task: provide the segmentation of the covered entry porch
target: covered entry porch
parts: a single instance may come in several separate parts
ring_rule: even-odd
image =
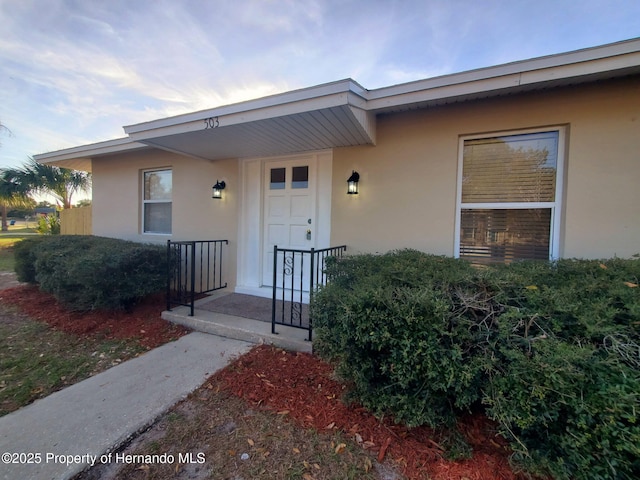
[[[168,240],[167,245],[167,310],[161,315],[165,319],[204,332],[255,343],[268,343],[292,350],[311,351],[313,324],[309,304],[316,290],[329,281],[324,269],[329,258],[342,257],[346,251],[346,246],[304,250],[274,247],[272,253],[272,277],[270,297],[231,292],[223,276],[227,240],[186,241],[174,242]]]

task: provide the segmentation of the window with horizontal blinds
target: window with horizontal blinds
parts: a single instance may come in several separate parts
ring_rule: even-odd
[[[553,202],[555,198],[555,190],[558,144],[558,131],[468,140],[464,141],[462,192],[462,203]]]
[[[171,211],[172,207],[171,203],[146,203],[144,207],[144,233],[154,233],[167,234],[171,233],[171,219],[172,213]]]
[[[143,185],[142,206],[143,210],[142,221],[143,222],[142,229],[144,233],[155,234],[170,234],[172,230],[172,170],[168,169],[164,170],[159,170],[143,172]]]
[[[461,213],[460,238],[460,256],[481,263],[505,262],[524,259],[549,260],[549,251],[551,216],[551,209],[463,209]]]
[[[507,262],[524,259],[547,260],[551,257],[555,247],[553,243],[554,224],[558,208],[558,170],[561,144],[560,129],[554,130],[491,136],[461,140],[461,175],[459,191],[457,255],[479,263]]]

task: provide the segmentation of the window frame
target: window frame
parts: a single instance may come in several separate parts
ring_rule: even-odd
[[[486,209],[494,210],[501,209],[507,210],[522,209],[551,209],[549,248],[549,260],[556,260],[560,257],[561,231],[563,208],[564,173],[567,130],[565,126],[551,126],[519,130],[510,130],[469,135],[460,135],[459,140],[455,222],[454,235],[454,258],[460,258],[461,234],[461,219],[463,210]],[[546,132],[558,132],[558,143],[554,201],[550,202],[498,202],[462,203],[462,195],[465,141],[510,136],[533,134]]]
[[[169,231],[167,232],[150,231],[146,230],[145,217],[146,205],[151,204],[169,204],[172,213],[173,199],[173,168],[169,167],[160,167],[158,168],[153,168],[141,170],[140,178],[141,186],[140,196],[141,200],[140,230],[143,235],[161,235],[168,236],[172,235],[173,227],[173,223],[171,218]],[[147,173],[153,173],[155,172],[169,172],[171,175],[171,198],[168,200],[164,199],[154,200],[145,198],[146,187],[145,182]]]

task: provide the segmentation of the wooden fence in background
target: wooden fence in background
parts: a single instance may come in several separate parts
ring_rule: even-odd
[[[60,211],[61,233],[63,235],[92,235],[92,207],[90,206],[83,207],[67,209]]]

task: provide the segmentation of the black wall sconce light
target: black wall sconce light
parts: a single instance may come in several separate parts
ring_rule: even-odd
[[[358,186],[360,175],[354,170],[351,175],[347,181],[348,185],[348,188],[347,193],[350,194],[358,194]]]
[[[219,181],[217,180],[215,185],[212,187],[213,191],[212,198],[217,199],[221,199],[222,197],[222,190],[224,190],[227,184],[223,181]]]

